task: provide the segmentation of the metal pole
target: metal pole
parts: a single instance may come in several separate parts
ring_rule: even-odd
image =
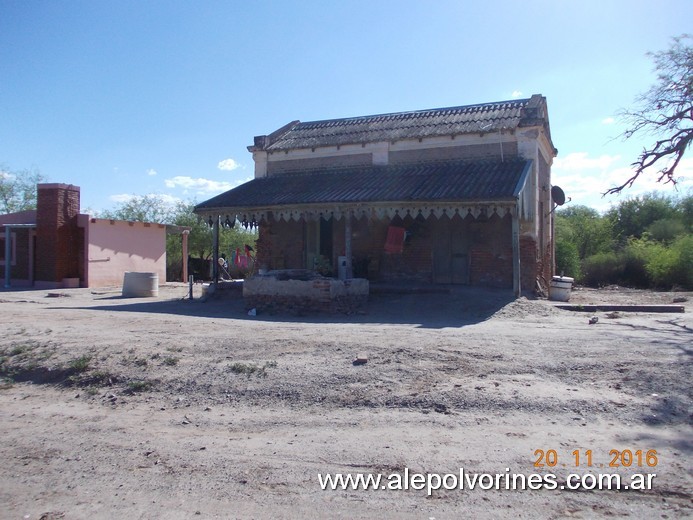
[[[193,300],[193,294],[194,276],[192,275],[190,275],[188,280],[189,282],[189,299],[192,300]]]
[[[218,261],[219,257],[219,234],[220,216],[218,216],[214,219],[213,226],[213,281],[215,285],[218,283],[219,273],[219,265]]]

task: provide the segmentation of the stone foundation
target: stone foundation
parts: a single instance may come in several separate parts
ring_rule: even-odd
[[[278,270],[246,279],[243,284],[243,296],[246,309],[256,308],[258,312],[304,314],[321,312],[350,314],[364,309],[367,303],[369,290],[369,280],[359,278],[344,280],[323,277],[314,272],[305,270]]]

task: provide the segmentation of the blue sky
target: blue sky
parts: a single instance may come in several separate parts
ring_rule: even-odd
[[[253,160],[246,148],[256,135],[266,134],[295,119],[305,121],[498,101],[540,93],[547,97],[553,141],[560,152],[553,167],[553,183],[562,186],[574,203],[605,209],[623,197],[602,198],[600,193],[628,174],[628,166],[652,137],[625,142],[617,138],[624,128],[614,114],[627,107],[656,80],[647,51],[665,50],[674,36],[693,31],[693,4],[690,0],[512,1],[259,1],[62,1],[0,0],[0,162],[9,170],[36,168],[51,181],[81,185],[82,208],[104,210],[133,195],[157,194],[176,199],[202,201],[252,178]],[[688,157],[682,170],[684,191],[692,185],[693,162]],[[646,179],[627,193],[632,196],[658,187]]]

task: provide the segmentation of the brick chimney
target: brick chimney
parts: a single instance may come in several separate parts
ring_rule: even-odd
[[[80,188],[72,184],[37,184],[36,257],[35,277],[37,281],[61,283],[64,278],[79,277],[80,253],[78,218],[80,207]]]

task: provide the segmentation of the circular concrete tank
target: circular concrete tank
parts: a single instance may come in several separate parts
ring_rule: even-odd
[[[567,302],[569,301],[574,278],[559,276],[554,276],[550,284],[550,300]]]
[[[125,272],[122,290],[122,297],[158,297],[158,274],[147,272]]]

